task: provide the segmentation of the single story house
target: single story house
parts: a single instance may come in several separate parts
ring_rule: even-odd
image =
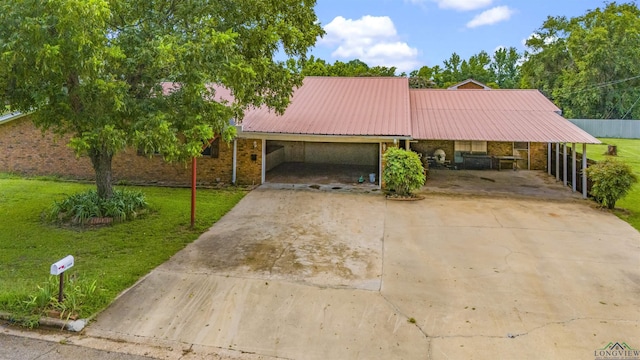
[[[399,146],[416,151],[426,158],[437,156],[437,164],[457,168],[478,169],[503,167],[499,160],[515,161],[519,168],[541,170],[549,168],[551,144],[594,143],[600,142],[562,117],[559,109],[536,90],[469,90],[462,87],[452,87],[456,90],[409,89],[407,77],[306,77],[302,86],[294,91],[290,105],[282,116],[266,108],[249,109],[238,127],[237,138],[230,144],[214,141],[198,160],[197,179],[200,184],[233,183],[255,185],[266,182],[270,172],[286,164],[313,166],[331,165],[362,169],[363,173],[376,173],[378,180],[383,169],[382,156],[388,147]],[[0,171],[30,174],[57,175],[91,179],[94,175],[88,158],[76,158],[63,139],[55,140],[51,134],[35,129],[28,116],[12,115],[0,119]],[[133,148],[113,157],[113,178],[118,181],[189,185],[191,175],[190,164],[168,164],[159,156],[154,157],[140,156]]]

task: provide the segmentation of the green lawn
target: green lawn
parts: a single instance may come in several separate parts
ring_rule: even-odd
[[[601,160],[606,157],[607,145],[616,145],[618,154],[617,158],[631,166],[640,181],[640,139],[621,139],[599,138],[603,145],[588,145],[587,150],[587,157],[594,160]],[[616,208],[621,210],[616,210],[616,214],[640,231],[640,182],[635,184],[628,195],[616,203]]]
[[[67,272],[76,279],[91,282],[96,281],[96,290],[80,309],[80,317],[91,316],[105,307],[122,291],[195,239],[233,207],[247,192],[239,190],[199,190],[197,196],[196,229],[190,229],[190,189],[182,189],[149,187],[137,188],[146,194],[151,211],[142,218],[130,222],[92,229],[62,228],[44,223],[40,215],[56,200],[60,200],[74,193],[84,191],[94,186],[67,182],[26,179],[0,173],[0,265],[0,311],[19,313],[21,305],[50,281],[49,274],[51,264],[69,254],[75,256],[75,266]]]

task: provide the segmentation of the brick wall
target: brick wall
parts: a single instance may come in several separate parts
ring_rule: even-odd
[[[75,154],[67,145],[69,136],[57,139],[49,132],[44,134],[33,125],[28,116],[0,125],[0,172],[13,172],[28,175],[52,175],[80,179],[92,180],[96,177],[88,156],[76,158]],[[166,163],[161,156],[138,155],[134,149],[128,149],[114,156],[112,167],[114,182],[123,181],[138,183],[187,186],[191,183],[191,162]],[[197,159],[197,181],[199,185],[229,184],[232,180],[232,165],[233,143],[219,142],[219,157],[204,156]],[[255,140],[258,148],[253,148],[254,139],[238,139],[237,180],[239,184],[259,184],[261,179],[261,140]],[[257,154],[256,162],[251,160],[251,154]]]
[[[547,159],[548,161],[547,154],[548,150],[547,143],[530,143],[530,170],[545,170],[546,172],[547,166]]]
[[[262,139],[237,139],[237,181],[239,184],[250,185],[257,185],[261,184],[262,174]]]
[[[0,125],[0,171],[7,172],[13,172],[28,175],[55,175],[66,176],[81,179],[94,179],[94,172],[90,160],[85,157],[77,159],[71,149],[67,147],[68,137],[54,139],[54,135],[49,132],[44,134],[33,125],[29,116],[26,116]]]
[[[445,152],[445,160],[450,160],[453,164],[454,150],[454,141],[442,140],[419,140],[421,141],[411,143],[411,150],[416,152],[422,154],[423,157],[429,156],[433,156],[433,154],[436,150],[441,149]]]
[[[488,141],[487,144],[487,154],[494,156],[513,156],[513,142],[496,142]]]

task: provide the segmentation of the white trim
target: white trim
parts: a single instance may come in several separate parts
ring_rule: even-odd
[[[27,115],[28,115],[28,113],[14,112],[12,113],[10,113],[3,115],[0,116],[0,124],[7,123],[14,120],[21,118]]]
[[[382,188],[381,183],[382,185],[382,176],[383,168],[382,170],[383,146],[383,142],[380,142],[379,145],[379,151],[378,155],[379,161],[379,165],[378,184],[378,188],[380,189]]]
[[[567,143],[563,143],[563,186],[567,186],[567,171],[568,173],[567,164]]]
[[[485,90],[491,90],[491,88],[484,84],[480,82],[473,79],[468,79],[451,86],[446,89],[449,90],[459,90],[458,88],[469,83],[472,83],[482,87],[484,91]],[[461,90],[465,90],[467,89],[463,89]]]
[[[560,179],[560,143],[556,143],[556,181],[559,181]]]
[[[393,141],[394,139],[399,140],[412,140],[411,136],[378,136],[334,135],[315,135],[293,134],[262,133],[256,132],[241,132],[237,134],[239,138],[258,139],[288,141],[326,142],[347,142],[370,143],[378,143],[382,141],[389,142]]]

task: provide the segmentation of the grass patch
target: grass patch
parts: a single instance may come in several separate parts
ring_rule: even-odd
[[[618,154],[617,159],[629,164],[632,168],[636,176],[640,177],[640,139],[626,139],[598,138],[604,144],[600,145],[587,145],[587,157],[594,160],[602,160],[608,156],[606,154],[608,145],[616,145]],[[616,203],[616,208],[615,213],[622,219],[626,221],[635,228],[640,231],[640,182],[635,184],[627,195]]]
[[[93,189],[93,185],[20,178],[13,175],[1,174],[0,182],[0,265],[0,310],[16,314],[24,314],[26,304],[49,284],[49,268],[52,263],[70,254],[75,257],[75,266],[67,272],[80,283],[91,284],[95,281],[95,291],[83,301],[76,311],[80,317],[88,317],[98,312],[111,303],[116,296],[144,275],[194,240],[233,207],[247,192],[239,190],[199,190],[197,196],[196,220],[195,229],[190,229],[190,189],[142,187],[116,187],[120,189],[140,190],[145,194],[151,210],[140,219],[98,228],[69,228],[55,226],[43,221],[42,215],[54,201],[59,201],[73,194]]]

